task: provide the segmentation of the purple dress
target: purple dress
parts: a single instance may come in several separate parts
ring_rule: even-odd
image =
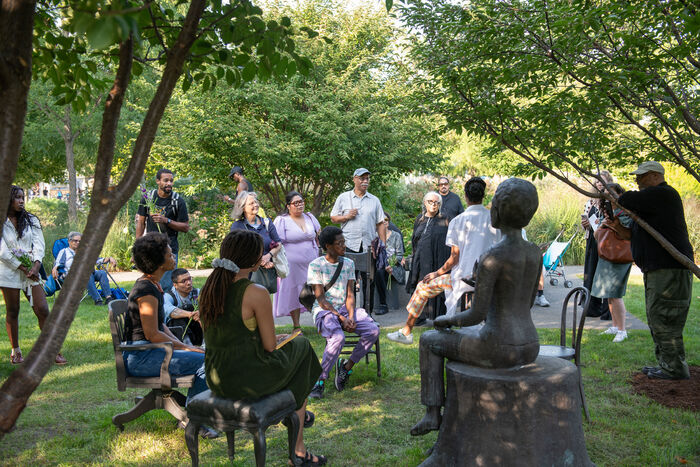
[[[274,317],[289,316],[292,310],[299,309],[303,312],[308,310],[298,301],[299,294],[307,278],[308,266],[311,261],[318,257],[318,246],[316,240],[317,233],[320,229],[320,225],[317,219],[310,213],[303,213],[306,232],[302,231],[289,215],[282,215],[277,217],[274,222],[278,235],[285,249],[290,271],[288,276],[284,279],[278,279],[278,290],[274,298]]]

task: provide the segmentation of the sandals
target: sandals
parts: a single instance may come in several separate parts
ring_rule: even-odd
[[[295,452],[290,460],[292,466],[299,467],[309,467],[325,465],[327,463],[327,459],[325,456],[317,455],[313,454],[307,450],[305,456],[298,456]],[[312,459],[316,456],[317,460],[315,463]]]
[[[315,420],[315,416],[313,412],[306,410],[304,419],[303,423],[303,427],[305,428],[309,428],[313,425]]]
[[[23,363],[24,361],[21,351],[19,351],[14,354],[11,354],[10,359],[12,365],[15,365]]]

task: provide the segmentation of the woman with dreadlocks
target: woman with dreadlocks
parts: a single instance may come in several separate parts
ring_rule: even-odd
[[[34,311],[41,330],[48,315],[49,311],[44,291],[39,276],[39,272],[44,254],[45,246],[41,226],[37,217],[24,210],[24,192],[20,187],[12,185],[10,191],[10,197],[7,209],[7,218],[3,226],[0,248],[0,286],[6,306],[6,327],[12,348],[10,360],[13,365],[24,362],[19,345],[18,334],[18,318],[20,306],[20,291],[24,292]],[[54,360],[58,364],[66,364],[66,359],[59,353]]]

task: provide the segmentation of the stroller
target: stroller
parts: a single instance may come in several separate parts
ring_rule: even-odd
[[[64,267],[59,266],[58,271],[58,281],[50,274],[46,275],[44,286],[44,290],[47,297],[53,296],[57,291],[61,290],[63,282],[66,272]],[[104,267],[105,263],[101,263],[97,265],[97,269],[103,269],[116,288],[110,288],[110,291],[101,291],[106,295],[110,295],[115,299],[128,299],[128,291],[121,287],[119,285],[109,271]],[[52,253],[55,260],[62,249],[68,247],[68,238],[62,238],[54,241],[52,248]],[[82,298],[81,302],[88,296],[87,291]]]
[[[559,282],[558,278],[562,277],[564,281],[563,284],[565,288],[571,288],[573,285],[573,281],[567,280],[563,266],[563,256],[568,249],[572,241],[578,233],[578,228],[567,242],[558,241],[565,229],[563,225],[562,228],[554,240],[551,242],[543,256],[543,263],[550,285],[557,286]]]

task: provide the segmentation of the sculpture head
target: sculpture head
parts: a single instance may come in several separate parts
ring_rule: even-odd
[[[491,214],[491,223],[493,227],[501,229],[505,228],[520,229],[524,228],[529,223],[537,209],[539,204],[537,191],[534,185],[526,180],[515,178],[510,178],[501,183],[498,187],[492,201]]]

